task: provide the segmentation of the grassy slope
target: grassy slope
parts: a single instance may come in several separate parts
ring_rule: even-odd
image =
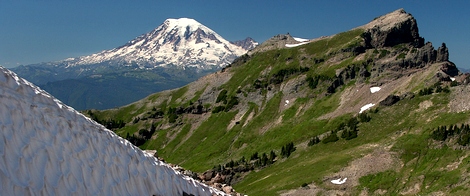
[[[468,162],[469,158],[465,159],[459,169],[447,172],[441,172],[441,170],[447,171],[446,166],[458,161],[467,152],[460,150],[454,150],[446,146],[436,147],[429,138],[430,130],[436,126],[446,124],[454,124],[464,122],[468,119],[468,114],[457,114],[445,113],[430,122],[428,120],[446,105],[448,93],[442,95],[418,97],[411,100],[405,100],[394,106],[386,108],[380,108],[378,113],[370,113],[372,120],[367,123],[360,124],[359,137],[349,141],[343,140],[334,143],[320,144],[295,151],[292,157],[257,172],[250,173],[245,180],[235,186],[236,190],[253,195],[275,195],[281,191],[300,187],[304,183],[309,183],[313,182],[321,187],[325,183],[323,179],[325,175],[337,172],[355,158],[356,158],[375,149],[363,147],[369,144],[393,145],[392,150],[398,152],[405,166],[397,172],[387,172],[370,177],[373,181],[367,181],[368,176],[361,180],[362,185],[355,190],[359,193],[362,187],[366,187],[373,191],[379,188],[386,189],[391,193],[395,191],[402,191],[418,182],[422,183],[421,187],[429,187],[420,193],[429,193],[440,190],[447,192],[466,190],[464,186],[454,186],[460,181],[462,173],[466,173],[469,167]],[[427,110],[416,112],[420,102],[429,99],[438,105]],[[420,181],[421,176],[425,176],[424,181]]]
[[[233,72],[232,78],[218,88],[228,90],[228,95],[244,97],[243,93],[236,94],[240,86],[245,94],[261,93],[265,98],[260,105],[247,101],[240,103],[247,105],[247,112],[239,124],[227,131],[227,126],[240,110],[236,109],[229,112],[214,113],[198,126],[192,124],[191,119],[179,118],[181,125],[174,125],[158,131],[142,148],[157,149],[160,156],[169,162],[179,164],[193,171],[202,172],[216,165],[239,159],[243,156],[247,159],[253,152],[266,153],[273,150],[279,155],[281,147],[289,142],[294,142],[298,149],[287,159],[279,159],[276,163],[261,170],[249,173],[244,180],[234,186],[237,191],[252,195],[276,195],[282,190],[298,188],[304,183],[314,183],[321,187],[326,187],[324,177],[339,171],[353,160],[375,150],[364,146],[378,145],[383,147],[392,146],[391,150],[398,153],[400,159],[403,163],[403,167],[397,170],[374,174],[361,178],[361,185],[354,190],[358,194],[364,187],[372,192],[378,189],[387,189],[389,194],[395,194],[419,183],[421,193],[428,193],[439,190],[450,193],[458,193],[467,189],[461,185],[449,186],[462,178],[462,172],[467,172],[469,158],[463,159],[463,164],[457,169],[446,172],[446,166],[459,160],[467,152],[437,145],[429,137],[430,130],[437,126],[467,122],[468,113],[455,114],[446,112],[449,94],[444,93],[424,96],[402,101],[392,107],[381,107],[378,112],[369,114],[372,118],[371,122],[359,124],[359,137],[348,141],[341,139],[337,142],[325,144],[321,143],[310,147],[303,145],[314,136],[329,132],[355,114],[347,114],[331,119],[317,119],[322,115],[335,110],[340,102],[341,90],[331,95],[312,99],[308,93],[305,97],[300,97],[286,110],[281,109],[284,94],[277,92],[268,100],[268,90],[255,90],[251,86],[256,79],[268,78],[282,69],[300,67],[310,67],[309,72],[303,74],[308,75],[322,74],[333,76],[336,69],[344,67],[353,62],[351,54],[343,54],[343,62],[332,64],[323,62],[315,63],[314,59],[330,59],[341,49],[353,46],[360,40],[361,30],[355,30],[295,48],[269,51],[255,55],[241,66],[232,67],[229,71]],[[161,94],[150,95],[147,100],[115,110],[95,112],[100,119],[117,119],[131,122],[136,115],[150,111],[152,107],[160,108],[175,107],[188,104],[177,100],[189,89],[183,88],[170,92],[171,99],[161,103],[156,101]],[[121,135],[132,134],[142,127],[150,127],[149,123],[141,121],[117,131]],[[419,110],[419,104],[426,100],[432,101],[433,105],[426,110]],[[197,100],[204,90],[200,89],[195,97],[189,97],[185,100]],[[247,114],[254,113],[254,118],[247,122]],[[314,94],[322,89],[306,91]],[[281,118],[283,123],[271,125]]]

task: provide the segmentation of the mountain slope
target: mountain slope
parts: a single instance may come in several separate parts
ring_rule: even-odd
[[[236,42],[240,45],[230,43],[212,30],[193,19],[182,18],[178,19],[168,19],[161,25],[152,31],[138,37],[119,47],[94,54],[55,62],[43,63],[25,66],[20,66],[13,69],[16,73],[48,91],[61,100],[79,110],[94,108],[100,109],[116,107],[136,101],[154,92],[180,87],[199,78],[204,75],[218,70],[227,65],[239,56],[256,46],[256,42],[248,38],[244,41]],[[76,83],[81,87],[75,93],[59,90],[72,81]],[[106,92],[111,91],[103,96],[92,92]],[[136,96],[122,96],[125,94],[132,94]],[[114,80],[122,80],[117,85]],[[106,101],[101,97],[107,97]],[[122,87],[122,83],[127,84]],[[115,90],[120,89],[125,91]]]
[[[181,88],[158,93],[124,107],[102,111],[90,110],[85,113],[143,148],[157,150],[159,156],[170,162],[200,173],[198,178],[209,183],[220,182],[233,185],[238,191],[252,195],[309,195],[322,194],[326,195],[423,194],[468,194],[468,155],[465,131],[440,134],[441,126],[452,127],[457,124],[462,131],[470,121],[468,117],[470,105],[465,99],[469,94],[469,75],[460,73],[454,64],[448,60],[449,51],[445,44],[436,49],[419,36],[416,20],[402,9],[377,18],[363,26],[341,33],[308,41],[297,39],[288,34],[275,36],[220,71],[202,78]],[[118,127],[115,122],[123,122]]]
[[[214,190],[182,175],[152,156],[145,153],[125,140],[93,121],[60,102],[47,93],[4,68],[0,66],[0,104],[2,108],[0,116],[1,127],[0,139],[0,182],[2,195],[26,195],[30,194],[53,195],[68,195],[72,194],[87,195],[181,195],[185,194],[202,195],[210,195],[218,193]]]

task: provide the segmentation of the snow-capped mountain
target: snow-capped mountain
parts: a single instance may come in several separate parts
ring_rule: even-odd
[[[96,64],[106,62],[113,62],[122,65],[127,65],[136,64],[142,68],[165,67],[169,66],[186,67],[196,67],[202,69],[207,69],[220,68],[230,63],[237,57],[245,53],[256,45],[256,42],[252,41],[251,45],[243,47],[232,43],[226,40],[212,30],[193,19],[184,18],[178,19],[168,19],[161,25],[152,31],[136,38],[124,45],[117,48],[100,52],[92,55],[75,58],[66,59],[63,63],[67,64],[67,66],[73,66],[91,64]]]
[[[92,55],[70,58],[60,61],[42,63],[16,67],[12,69],[15,73],[46,90],[62,101],[78,110],[91,109],[107,109],[128,104],[143,98],[153,93],[183,86],[207,74],[218,70],[232,62],[235,58],[244,54],[249,50],[255,47],[257,43],[250,38],[241,41],[229,42],[212,30],[193,19],[185,18],[178,19],[168,19],[162,24],[151,32],[142,35],[117,48],[100,52]]]
[[[224,194],[184,176],[156,158],[146,153],[102,126],[62,103],[49,94],[4,68],[0,66],[0,195],[167,195],[203,195]]]

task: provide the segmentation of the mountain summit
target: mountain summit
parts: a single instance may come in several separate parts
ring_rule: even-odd
[[[227,65],[237,57],[247,52],[247,49],[254,48],[254,42],[246,49],[231,43],[223,38],[212,30],[193,19],[187,18],[181,18],[177,19],[168,19],[161,25],[152,31],[140,36],[117,48],[100,52],[92,55],[68,59],[62,62],[70,66],[102,63],[105,62],[112,62],[118,65],[128,65],[135,64],[142,68],[168,67],[175,66],[180,68],[191,67],[195,67],[201,69],[207,69],[220,68]]]

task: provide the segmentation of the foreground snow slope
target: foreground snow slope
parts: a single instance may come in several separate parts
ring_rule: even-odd
[[[7,195],[142,195],[183,195],[183,192],[196,195],[212,195],[216,191],[178,173],[167,165],[150,156],[117,135],[62,103],[34,85],[26,81],[7,69],[0,66],[0,195]]]

